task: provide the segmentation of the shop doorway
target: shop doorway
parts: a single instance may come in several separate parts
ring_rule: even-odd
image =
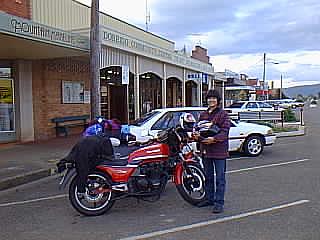
[[[114,118],[118,119],[122,123],[127,123],[128,121],[128,106],[127,101],[125,101],[127,98],[127,89],[125,86],[109,85],[110,97],[110,110],[111,108],[109,120],[110,119],[114,119]],[[121,104],[118,103],[122,102],[121,103]]]
[[[129,84],[122,84],[122,70],[121,66],[111,66],[100,70],[100,74],[101,96],[101,114],[104,118],[109,119],[117,118],[122,124],[128,123],[131,118],[134,118],[134,105],[132,101],[134,101],[133,90],[133,83],[134,77],[132,73],[129,73]]]
[[[166,97],[167,95],[167,107],[182,107],[182,83],[178,78],[172,77],[167,79],[167,85],[166,83],[167,92]]]
[[[193,106],[199,106],[198,95],[198,85],[193,81],[187,81],[186,84],[186,106],[190,107]]]
[[[140,82],[139,86],[140,96],[140,111],[141,115],[142,115],[149,112],[154,109],[162,108],[162,79],[158,76],[156,74],[152,73],[149,73],[151,72],[140,75]]]

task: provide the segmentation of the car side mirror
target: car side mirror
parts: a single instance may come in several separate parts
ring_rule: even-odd
[[[148,136],[149,135],[149,131],[145,129],[146,130],[142,130],[141,132],[141,136]]]

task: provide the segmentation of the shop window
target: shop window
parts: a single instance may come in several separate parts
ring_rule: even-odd
[[[11,68],[0,68],[0,132],[10,132],[15,131],[15,125],[14,127],[15,118],[14,113],[15,115],[14,104],[14,86],[13,79],[10,79],[11,75]]]

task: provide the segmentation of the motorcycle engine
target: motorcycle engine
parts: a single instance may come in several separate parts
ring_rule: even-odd
[[[138,172],[132,180],[131,183],[131,187],[133,187],[134,192],[143,193],[149,192],[149,193],[154,191],[160,188],[162,184],[162,178],[167,175],[165,171],[165,167],[163,163],[159,163],[155,162],[156,163],[147,163],[143,165],[139,168]]]

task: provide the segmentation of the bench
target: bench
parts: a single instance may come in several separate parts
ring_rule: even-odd
[[[85,129],[88,125],[87,120],[90,119],[90,115],[83,115],[81,116],[73,116],[59,117],[51,119],[51,122],[56,124],[55,128],[56,130],[56,136],[58,137],[60,133],[62,133],[66,136],[64,137],[68,136],[69,132],[69,128],[81,126],[85,127],[83,128]]]

